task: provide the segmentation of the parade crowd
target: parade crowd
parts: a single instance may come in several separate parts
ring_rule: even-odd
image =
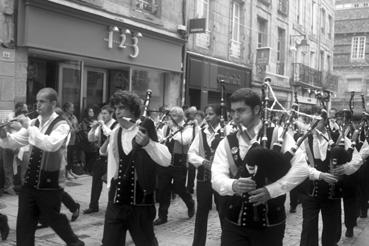
[[[16,246],[36,246],[35,232],[38,228],[51,227],[68,246],[81,246],[86,244],[72,231],[70,223],[78,219],[80,213],[89,214],[100,212],[99,199],[105,184],[108,189],[108,201],[103,229],[102,246],[125,245],[127,230],[136,246],[159,245],[153,227],[168,223],[168,210],[174,197],[178,195],[183,201],[189,219],[195,216],[193,246],[206,246],[208,216],[214,202],[218,213],[222,232],[219,244],[223,246],[282,246],[285,230],[287,213],[296,213],[296,207],[301,203],[303,212],[300,246],[336,246],[341,239],[342,229],[341,213],[344,212],[345,237],[354,237],[354,229],[358,217],[367,218],[369,191],[369,169],[367,161],[369,154],[369,116],[364,108],[360,114],[351,110],[336,111],[333,104],[328,110],[324,96],[320,94],[321,107],[314,107],[309,114],[300,112],[296,101],[290,110],[284,109],[273,96],[273,90],[267,79],[260,95],[247,87],[237,90],[227,100],[227,107],[222,93],[219,104],[209,104],[202,110],[192,107],[162,107],[157,111],[150,111],[151,91],[147,91],[146,98],[140,98],[133,92],[118,90],[111,97],[109,101],[101,106],[93,105],[87,107],[79,119],[75,116],[73,103],[67,102],[60,107],[57,102],[57,92],[50,88],[42,88],[37,95],[37,110],[31,113],[24,102],[16,103],[14,110],[0,126],[0,195],[18,195],[18,211],[16,228]],[[84,208],[69,194],[63,189],[66,180],[78,179],[82,175],[90,175],[92,179],[89,206]],[[2,240],[6,240],[9,233],[7,218],[0,210],[0,231]],[[321,214],[323,228],[320,242],[318,232],[318,222]],[[62,203],[71,212],[70,218],[60,212]],[[290,196],[290,211],[285,211],[286,193]]]

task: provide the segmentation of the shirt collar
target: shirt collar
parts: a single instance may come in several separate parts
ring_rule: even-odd
[[[48,120],[45,122],[42,122],[42,118],[40,114],[37,118],[39,120],[40,124],[40,127],[42,123],[44,124],[41,126],[44,126],[55,119],[59,116],[57,113],[53,112]]]
[[[241,124],[241,129],[243,132],[246,131],[250,137],[251,134],[249,133],[254,133],[251,135],[254,135],[253,139],[257,138],[260,131],[263,125],[261,120],[259,120],[259,121],[253,128],[249,129],[243,125],[241,123],[240,126]]]

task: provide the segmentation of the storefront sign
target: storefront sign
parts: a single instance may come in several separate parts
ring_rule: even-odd
[[[305,97],[301,96],[297,96],[297,99],[299,103],[310,104],[314,105],[317,104],[317,99],[315,98]]]
[[[117,27],[109,27],[108,38],[103,39],[108,42],[108,48],[112,49],[114,43],[118,45],[116,46],[121,49],[127,49],[125,48],[130,47],[132,48],[132,52],[130,55],[131,58],[136,58],[139,54],[139,45],[138,47],[139,38],[142,38],[142,33],[139,32],[134,34],[128,29],[125,30],[125,32],[121,32],[119,36],[119,40],[114,39],[114,33],[117,32],[119,33],[121,29]],[[130,42],[127,40],[131,40],[132,44],[127,43]]]
[[[256,59],[256,64],[259,65],[267,65],[269,64],[270,52],[270,47],[264,47],[262,48],[257,48]]]
[[[206,31],[206,18],[198,18],[196,19],[190,19],[189,22],[189,33],[205,33]]]

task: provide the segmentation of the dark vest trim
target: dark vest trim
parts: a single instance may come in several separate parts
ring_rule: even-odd
[[[56,171],[46,171],[41,169],[41,162],[44,155],[44,151],[33,145],[32,149],[29,166],[26,172],[25,179],[25,185],[30,187],[42,190],[47,189],[47,190],[54,189],[60,189],[59,182],[59,178],[60,170]],[[59,116],[53,120],[46,131],[44,135],[50,135],[55,125],[59,122],[65,120],[60,116]],[[38,118],[35,122],[34,126],[39,127],[40,122]]]

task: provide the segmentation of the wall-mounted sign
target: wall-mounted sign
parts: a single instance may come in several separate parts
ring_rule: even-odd
[[[206,18],[198,18],[196,19],[190,19],[189,22],[189,33],[205,33],[206,31]]]
[[[316,105],[317,103],[317,99],[315,98],[305,97],[301,96],[297,96],[297,99],[299,103],[309,104]]]
[[[119,49],[125,49],[128,47],[132,49],[132,53],[130,55],[131,58],[135,58],[138,57],[139,53],[139,38],[142,38],[142,33],[140,32],[134,33],[129,30],[130,29],[125,29],[125,31],[117,27],[109,27],[108,38],[103,39],[108,43],[108,48],[110,49],[114,48],[113,47],[115,43]],[[119,33],[119,39],[114,39],[115,35],[113,34],[118,33]]]
[[[256,57],[256,64],[259,65],[267,65],[269,64],[270,54],[270,47],[263,47],[261,48],[257,48]]]

